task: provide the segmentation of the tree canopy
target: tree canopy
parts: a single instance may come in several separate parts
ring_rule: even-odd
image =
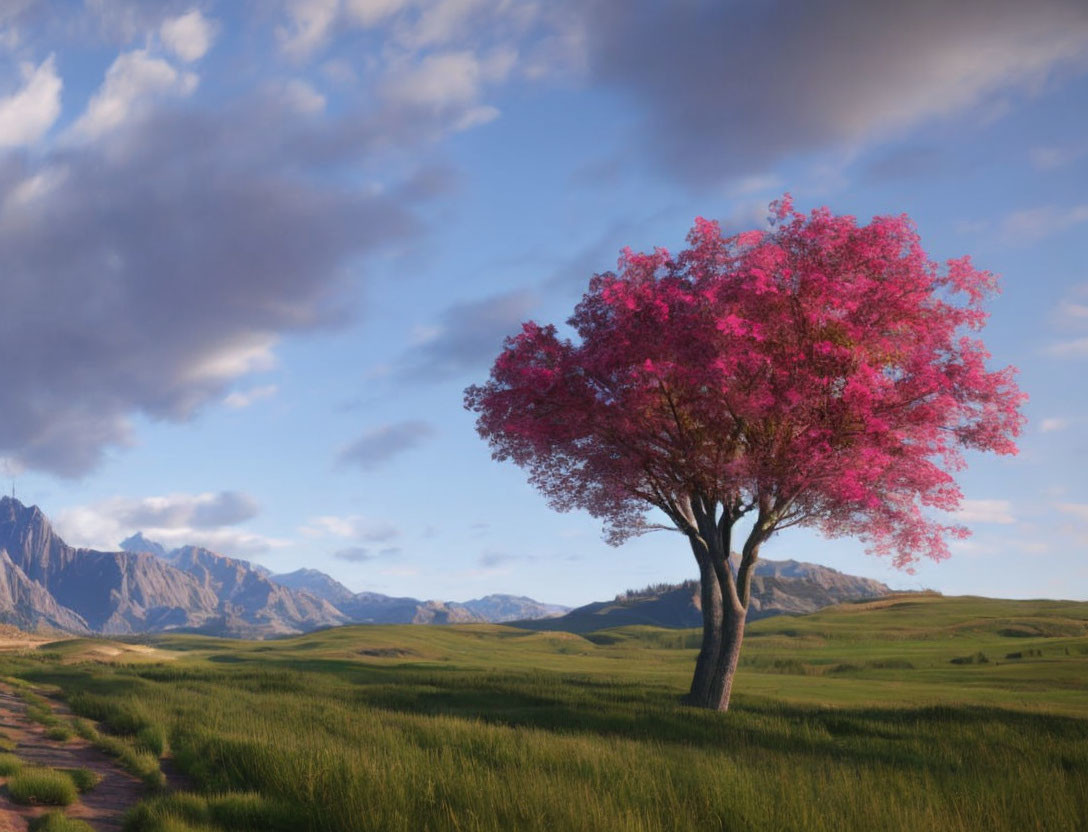
[[[920,557],[945,558],[949,540],[968,531],[935,511],[953,512],[963,499],[953,475],[964,467],[966,449],[1012,455],[1024,421],[1014,368],[987,369],[989,354],[976,334],[988,319],[982,303],[997,290],[995,277],[963,257],[940,265],[930,260],[907,216],[877,217],[865,225],[822,208],[805,215],[794,210],[788,196],[773,204],[771,229],[725,236],[716,222],[697,218],[684,251],[623,252],[617,271],[596,275],[568,322],[576,338],[561,338],[556,327],[528,323],[506,343],[486,383],[466,390],[466,406],[478,414],[477,428],[498,458],[526,467],[531,481],[558,510],[583,509],[602,519],[613,544],[660,524],[647,513],[654,506],[694,543],[714,535],[727,560],[733,523],[754,511],[753,529],[744,547],[755,549],[776,531],[795,525],[813,526],[828,536],[856,536],[906,569]],[[719,572],[724,593],[734,577]]]

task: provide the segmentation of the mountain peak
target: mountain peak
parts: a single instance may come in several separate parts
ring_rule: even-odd
[[[167,550],[161,543],[150,540],[144,536],[142,532],[138,531],[120,543],[120,547],[123,551],[132,552],[143,552],[150,553],[165,558],[167,554]]]

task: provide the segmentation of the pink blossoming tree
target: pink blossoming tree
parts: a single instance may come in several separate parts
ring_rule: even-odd
[[[772,205],[772,230],[725,237],[716,223],[698,218],[683,252],[623,253],[617,272],[595,275],[569,323],[578,340],[561,340],[555,327],[529,323],[507,340],[486,384],[468,387],[465,406],[478,414],[478,432],[490,443],[495,459],[515,461],[557,510],[584,509],[603,520],[612,544],[652,528],[670,527],[686,536],[700,571],[703,636],[688,702],[726,711],[741,646],[753,572],[763,544],[775,533],[791,526],[812,526],[828,536],[856,536],[906,570],[921,557],[947,558],[947,537],[965,537],[966,529],[934,518],[931,510],[955,511],[962,497],[952,473],[963,468],[965,448],[1014,455],[1023,420],[1013,368],[987,370],[988,351],[972,334],[987,320],[981,304],[996,288],[995,277],[961,258],[939,266],[928,258],[908,217],[877,217],[866,226],[822,208],[806,216],[793,210],[789,196]]]

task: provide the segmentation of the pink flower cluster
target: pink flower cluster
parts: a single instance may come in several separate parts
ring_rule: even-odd
[[[561,511],[580,507],[603,519],[615,543],[644,529],[650,505],[668,510],[693,498],[724,505],[762,505],[777,529],[804,523],[832,536],[857,535],[907,569],[920,556],[947,557],[947,538],[967,531],[934,518],[932,509],[954,510],[962,497],[952,474],[963,467],[965,449],[1012,454],[1024,421],[1013,368],[987,369],[988,351],[972,333],[986,322],[982,304],[996,289],[995,277],[961,258],[940,266],[927,258],[912,222],[906,216],[874,218],[867,226],[824,209],[800,215],[786,197],[773,205],[774,228],[726,237],[715,222],[697,218],[684,251],[623,252],[616,271],[597,275],[569,321],[578,339],[559,339],[556,328],[529,323],[505,344],[487,383],[466,390],[466,406],[478,413],[478,431],[490,442],[496,459],[513,461],[529,470],[531,480]]]

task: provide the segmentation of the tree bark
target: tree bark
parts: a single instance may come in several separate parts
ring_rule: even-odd
[[[710,707],[711,696],[721,643],[723,616],[722,593],[708,555],[698,544],[693,543],[693,547],[700,571],[700,595],[703,624],[702,642],[692,683],[686,700],[688,704],[700,707]]]
[[[726,521],[720,534],[716,535],[708,547],[699,548],[693,539],[692,545],[700,570],[703,623],[703,640],[687,702],[692,705],[725,712],[729,708],[733,681],[739,660],[750,596],[751,583],[762,537],[756,529],[746,542],[736,576],[729,561],[731,529]],[[701,524],[704,531],[701,540],[707,539],[705,524]]]
[[[715,668],[714,677],[706,707],[724,712],[729,708],[733,681],[738,664],[746,620],[746,608],[739,605],[725,604],[719,653]]]

